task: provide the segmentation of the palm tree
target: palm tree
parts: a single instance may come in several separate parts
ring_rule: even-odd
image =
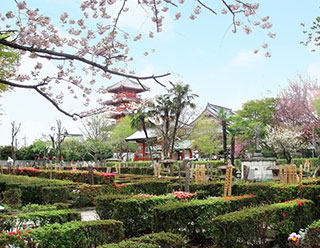
[[[174,85],[173,86],[169,91],[168,93],[172,100],[171,110],[174,115],[174,121],[175,119],[173,130],[172,138],[171,142],[170,157],[171,157],[174,151],[174,147],[177,131],[180,118],[183,111],[184,110],[188,107],[193,108],[193,109],[197,106],[192,102],[197,95],[192,93],[192,92],[189,85],[188,84],[184,85],[180,83]]]

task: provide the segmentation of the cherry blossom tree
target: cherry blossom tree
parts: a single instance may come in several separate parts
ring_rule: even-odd
[[[152,39],[165,28],[164,19],[174,15],[174,20],[182,20],[186,11],[191,6],[193,10],[188,17],[192,20],[196,19],[203,11],[207,11],[214,15],[229,14],[232,32],[242,31],[249,35],[253,31],[258,28],[264,30],[268,38],[274,38],[275,34],[270,32],[271,24],[268,16],[264,17],[256,14],[260,4],[237,0],[220,0],[213,3],[202,0],[185,1],[181,0],[135,0],[136,7],[141,8],[145,11],[147,19],[154,23],[154,28],[147,33],[131,33],[121,29],[119,22],[126,14],[134,10],[127,0],[84,0],[79,7],[81,15],[63,12],[60,17],[59,23],[52,17],[41,14],[40,9],[28,7],[27,1],[15,0],[16,9],[12,9],[0,14],[0,45],[14,50],[22,58],[4,77],[0,78],[0,83],[10,88],[21,88],[33,90],[49,101],[61,112],[74,119],[109,110],[103,103],[102,98],[98,96],[107,92],[107,87],[98,81],[110,80],[114,77],[127,77],[139,82],[151,79],[162,85],[164,85],[159,81],[170,73],[155,75],[140,76],[128,68],[129,64],[133,59],[130,52],[130,44],[141,39]],[[83,99],[84,111],[74,111],[64,109],[65,92],[69,93],[69,98]],[[24,58],[31,60],[32,70],[25,72],[20,71]],[[103,104],[92,109],[90,104],[92,99],[96,99],[97,104]],[[43,70],[46,64],[53,66],[53,70]],[[265,57],[271,57],[270,53],[265,50]],[[261,49],[267,49],[268,44],[264,43]],[[149,50],[143,54],[148,55]],[[79,13],[75,9],[74,13]]]
[[[299,74],[296,80],[289,80],[289,86],[285,89],[279,94],[279,98],[277,102],[276,111],[274,115],[276,122],[280,125],[284,124],[289,125],[297,126],[301,127],[304,132],[304,136],[308,138],[312,137],[312,129],[320,129],[320,118],[317,114],[315,107],[315,102],[320,96],[320,87],[317,83],[317,80],[307,77],[305,78],[300,75]]]
[[[302,149],[306,149],[308,147],[303,138],[303,132],[297,127],[290,127],[286,126],[272,127],[267,127],[265,140],[266,144],[273,149],[275,153],[279,155],[283,155],[286,159],[288,164],[290,164],[292,159],[293,154]]]

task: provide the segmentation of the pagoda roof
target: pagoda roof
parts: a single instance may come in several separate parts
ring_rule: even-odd
[[[140,98],[126,97],[121,97],[117,98],[105,101],[104,104],[106,105],[110,105],[123,103],[136,102],[140,102],[141,100]]]
[[[125,89],[129,89],[134,91],[137,93],[139,93],[144,92],[149,90],[149,88],[144,86],[143,87],[138,83],[128,78],[125,78],[119,82],[114,84],[107,88],[107,91],[110,93],[116,93],[121,90]]]

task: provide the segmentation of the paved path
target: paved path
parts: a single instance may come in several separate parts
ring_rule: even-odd
[[[94,209],[90,209],[92,210],[88,210],[80,211],[81,215],[81,221],[85,221],[98,220],[99,218],[99,217]]]

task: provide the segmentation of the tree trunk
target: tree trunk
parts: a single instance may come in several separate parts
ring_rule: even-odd
[[[227,148],[227,136],[226,125],[226,121],[222,121],[222,127],[223,143],[223,152],[224,160],[224,164],[227,164],[227,159],[228,155]]]
[[[235,156],[235,137],[233,134],[231,137],[231,146],[230,150],[231,148],[230,154],[231,164],[234,165],[236,164],[234,164]]]

